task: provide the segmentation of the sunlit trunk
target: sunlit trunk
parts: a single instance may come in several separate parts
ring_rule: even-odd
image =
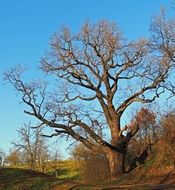
[[[111,179],[116,179],[122,176],[125,172],[125,153],[120,153],[114,150],[109,150],[106,155],[109,163],[110,172],[111,176]]]
[[[109,148],[106,152],[106,156],[108,160],[109,164],[110,171],[111,177],[111,179],[116,179],[122,176],[125,172],[125,157],[127,145],[127,143],[124,139],[122,135],[123,134],[120,134],[121,127],[120,126],[120,115],[116,115],[118,116],[113,117],[113,122],[112,120],[110,128],[111,130],[111,143],[113,147]]]

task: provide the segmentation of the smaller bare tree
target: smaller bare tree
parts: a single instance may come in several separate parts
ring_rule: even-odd
[[[52,152],[51,150],[51,154],[50,167],[54,170],[55,174],[56,179],[57,178],[59,174],[58,175],[59,167],[59,162],[61,157],[59,148],[58,147],[57,145],[57,149],[56,147]]]
[[[143,149],[145,144],[146,147],[147,146],[151,144],[155,141],[156,141],[157,137],[156,130],[156,114],[152,111],[145,108],[141,108],[141,109],[137,115],[137,120],[138,118],[140,122],[140,126],[137,135],[135,137],[142,147]]]
[[[48,146],[46,142],[46,138],[45,140],[42,134],[40,134],[38,142],[36,142],[36,146],[35,144],[37,151],[36,159],[37,161],[37,165],[39,169],[43,172],[45,172],[49,158],[49,153]]]
[[[41,128],[37,127],[36,126],[33,130],[31,124],[24,124],[22,127],[17,130],[20,139],[21,140],[17,142],[17,141],[12,142],[12,144],[18,149],[16,150],[21,150],[24,155],[24,158],[26,162],[27,162],[30,169],[35,170],[38,162],[39,166],[41,166],[41,164],[43,169],[43,166],[44,160],[43,162],[44,156],[46,160],[47,148],[44,144],[44,141],[42,137],[42,135]]]
[[[4,166],[5,154],[4,150],[0,149],[0,166]]]
[[[10,151],[5,160],[6,160],[6,162],[13,166],[15,166],[19,165],[19,164],[21,161],[21,156],[20,152],[15,149],[10,149]]]

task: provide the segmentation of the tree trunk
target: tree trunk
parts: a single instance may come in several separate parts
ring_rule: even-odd
[[[120,153],[114,150],[108,150],[106,155],[109,163],[110,173],[111,175],[111,179],[117,179],[117,178],[122,176],[125,172],[125,167],[124,163],[125,159],[125,155],[124,153]]]

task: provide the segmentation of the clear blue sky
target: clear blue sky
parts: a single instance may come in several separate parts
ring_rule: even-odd
[[[172,8],[172,0],[0,0],[0,71],[1,75],[0,82],[0,148],[7,150],[11,147],[10,141],[17,138],[16,135],[16,129],[22,125],[28,119],[23,112],[23,108],[17,95],[11,86],[5,85],[2,79],[2,74],[7,68],[20,63],[26,65],[31,68],[31,73],[37,66],[40,58],[48,48],[48,44],[51,34],[57,30],[62,25],[67,25],[75,31],[79,29],[84,20],[88,18],[90,21],[94,22],[103,19],[108,19],[117,22],[121,29],[129,39],[135,39],[139,37],[148,35],[149,26],[152,16],[158,13],[162,5],[167,8],[167,12],[173,14],[174,10]]]

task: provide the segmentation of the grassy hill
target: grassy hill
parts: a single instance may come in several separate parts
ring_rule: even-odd
[[[1,168],[0,171],[0,189],[3,190],[25,190],[29,189],[34,190],[46,190],[53,185],[59,181],[57,179],[43,173],[31,171],[31,170],[22,169],[12,168]]]
[[[61,185],[60,186],[60,190],[62,186],[64,190],[66,189],[64,187],[66,183],[68,187],[72,187],[78,183],[74,182],[79,177],[78,174],[77,167],[74,161],[70,160],[67,160],[63,161],[59,161],[58,166],[58,178],[55,178],[54,175],[53,169],[49,165],[48,168],[47,174],[40,172],[32,171],[27,169],[23,169],[26,167],[22,165],[18,166],[23,168],[0,168],[0,190],[49,190],[57,188],[55,186]]]
[[[63,167],[60,171],[60,178],[62,179],[58,179],[49,175],[39,172],[37,172],[25,169],[13,168],[0,168],[0,190],[66,190],[74,188],[77,189],[89,189],[88,186],[82,185],[79,183],[75,181],[73,174],[71,169],[69,169],[70,165],[69,164],[67,169],[64,163],[62,163]]]
[[[123,177],[116,181],[107,181],[92,185],[82,184],[70,178],[62,179],[57,179],[48,175],[39,172],[35,172],[30,170],[13,168],[0,168],[0,190],[100,190],[121,189],[128,190],[135,189],[139,190],[143,189],[147,190],[154,189],[175,189],[175,185],[169,184],[175,182],[175,174],[164,175],[156,177],[155,175],[150,173],[146,175],[144,171],[147,168],[141,167],[131,173],[124,177]]]

